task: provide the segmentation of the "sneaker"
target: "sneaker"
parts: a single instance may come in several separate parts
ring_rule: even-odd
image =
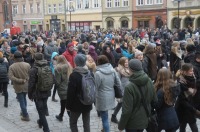
[[[42,129],[42,124],[40,122],[38,118],[37,123],[40,129],[41,127]]]
[[[26,116],[22,116],[21,119],[23,121],[30,121],[30,120],[29,116],[24,117]]]
[[[111,120],[111,122],[118,124],[118,121],[115,115],[112,115]]]
[[[63,121],[63,119],[60,115],[56,115],[56,119],[60,120],[58,121]]]

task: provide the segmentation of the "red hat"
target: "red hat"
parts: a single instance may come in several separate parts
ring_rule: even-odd
[[[70,43],[67,45],[67,49],[68,48],[73,46],[74,48],[74,44],[72,43]]]

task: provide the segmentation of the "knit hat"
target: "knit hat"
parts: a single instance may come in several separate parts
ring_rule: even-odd
[[[69,43],[67,46],[67,48],[71,47],[72,45],[74,48],[74,44],[73,43]]]
[[[14,58],[22,58],[22,53],[20,51],[16,51],[14,54]]]
[[[74,61],[76,65],[76,66],[83,67],[86,65],[86,61],[87,59],[85,55],[81,54],[77,54],[74,59]]]
[[[12,47],[10,50],[10,51],[13,55],[15,52],[16,50],[17,52],[17,47]]]
[[[143,52],[142,52],[138,50],[135,52],[135,57],[140,56],[138,55],[143,55]]]
[[[4,53],[0,52],[0,58],[3,58],[3,54]]]
[[[44,55],[41,53],[35,53],[34,55],[34,59],[37,60],[43,60],[44,59]]]
[[[141,61],[137,59],[131,59],[129,62],[129,68],[133,71],[139,71],[143,70]]]

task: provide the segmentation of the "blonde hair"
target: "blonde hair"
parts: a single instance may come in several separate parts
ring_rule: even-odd
[[[175,40],[172,44],[171,51],[176,54],[178,53],[178,48],[176,47],[180,46],[180,42],[176,41]]]

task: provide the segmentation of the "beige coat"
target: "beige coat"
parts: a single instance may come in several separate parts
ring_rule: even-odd
[[[17,63],[13,63],[9,68],[9,77],[12,82],[13,82],[13,86],[15,90],[16,93],[27,92],[28,90],[28,85],[29,75],[29,71],[31,67],[28,63],[24,62],[15,62]]]

